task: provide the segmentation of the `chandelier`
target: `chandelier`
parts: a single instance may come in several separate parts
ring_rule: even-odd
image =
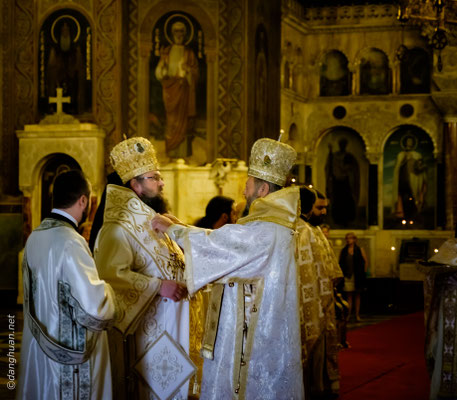
[[[437,65],[438,71],[442,71],[441,51],[448,45],[450,35],[452,35],[453,27],[457,25],[457,0],[399,0],[397,19],[402,23],[410,22],[421,27],[423,35],[428,38],[430,44],[434,50],[438,51],[438,61]]]

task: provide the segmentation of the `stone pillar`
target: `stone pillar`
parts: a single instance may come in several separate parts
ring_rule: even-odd
[[[367,148],[366,156],[369,162],[368,181],[368,205],[367,209],[368,215],[368,225],[371,227],[383,227],[383,200],[379,196],[383,189],[382,184],[382,168],[380,168],[380,161],[382,157],[382,153],[371,151],[370,147]]]
[[[457,117],[446,118],[444,128],[444,139],[445,173],[445,185],[446,213],[447,217],[446,222],[446,229],[450,230],[454,230],[457,219],[457,156],[456,158],[457,150]]]

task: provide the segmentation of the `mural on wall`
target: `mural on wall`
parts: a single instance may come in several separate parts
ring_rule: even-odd
[[[365,156],[365,145],[357,132],[345,127],[336,127],[326,134],[319,144],[317,158],[319,160],[325,160],[325,163],[319,162],[317,166],[317,189],[326,194],[329,200],[329,211],[327,217],[327,221],[332,228],[341,229],[345,228],[358,229],[365,229],[367,225],[368,185],[368,161]]]
[[[388,58],[381,50],[375,49],[366,50],[360,60],[360,94],[387,94],[391,92],[390,76],[390,72]]]
[[[203,53],[204,43],[203,32],[197,20],[189,14],[182,12],[170,12],[160,17],[153,30],[153,48],[150,65],[150,134],[156,139],[165,141],[167,156],[174,158],[184,158],[192,155],[192,140],[197,136],[206,138],[206,61]]]
[[[255,39],[255,50],[256,54],[255,59],[255,91],[254,114],[254,140],[256,140],[266,136],[266,131],[265,122],[267,121],[268,99],[269,99],[268,92],[268,46],[266,30],[261,23],[257,28]]]
[[[383,181],[384,223],[384,229],[435,229],[436,189],[436,164],[433,154],[434,147],[431,139],[427,133],[415,126],[406,125],[399,128],[390,136],[385,145],[384,152]]]
[[[331,51],[325,55],[321,68],[320,75],[320,96],[341,96],[350,94],[351,75],[348,68],[348,61],[344,54],[338,51]]]
[[[427,51],[421,48],[414,48],[406,51],[404,54],[401,61],[401,93],[430,93],[431,71],[431,59]]]
[[[70,97],[69,103],[63,103],[63,111],[69,114],[82,116],[86,113],[90,114],[92,109],[92,31],[87,19],[78,11],[70,9],[64,9],[52,13],[44,22],[40,31],[39,41],[38,80],[39,84],[38,97],[38,109],[41,115],[55,113],[55,105],[49,103],[49,97],[56,97],[56,88],[63,88],[63,97]]]

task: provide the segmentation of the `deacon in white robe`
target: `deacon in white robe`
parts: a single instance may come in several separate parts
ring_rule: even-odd
[[[23,264],[24,290],[24,325],[17,390],[17,399],[51,400],[56,399],[108,399],[112,398],[110,363],[107,336],[104,330],[114,322],[115,314],[115,297],[111,287],[99,278],[95,264],[87,244],[83,237],[77,233],[76,226],[80,219],[73,211],[60,209],[52,209],[51,217],[43,220],[40,226],[32,232],[26,243]],[[62,189],[58,176],[54,185],[54,191]],[[72,190],[71,184],[63,187],[64,190]],[[80,208],[79,217],[83,214],[84,203]],[[68,171],[66,176],[80,172]],[[75,183],[74,179],[67,179],[67,183]],[[86,197],[86,207],[89,195],[78,198]]]
[[[189,293],[193,294],[208,283],[214,283],[213,292],[223,283],[222,303],[212,296],[209,308],[203,349],[204,361],[201,399],[304,399],[299,312],[297,288],[296,235],[295,229],[300,211],[298,187],[276,190],[285,183],[287,175],[295,160],[296,153],[290,146],[267,139],[261,139],[254,144],[252,149],[245,194],[250,211],[248,216],[239,220],[236,225],[226,225],[214,231],[174,224],[165,216],[157,215],[153,222],[153,228],[167,232],[184,250],[186,264],[185,275]]]

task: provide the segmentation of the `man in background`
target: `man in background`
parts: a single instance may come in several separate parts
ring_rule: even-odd
[[[299,240],[299,280],[302,308],[301,319],[304,368],[304,376],[306,395],[312,399],[328,399],[337,398],[339,393],[338,344],[338,337],[335,313],[334,283],[343,276],[335,255],[328,241],[319,226],[327,213],[328,201],[323,194],[316,190],[316,200],[308,214],[303,215],[305,209],[302,205],[302,221],[298,224]]]

